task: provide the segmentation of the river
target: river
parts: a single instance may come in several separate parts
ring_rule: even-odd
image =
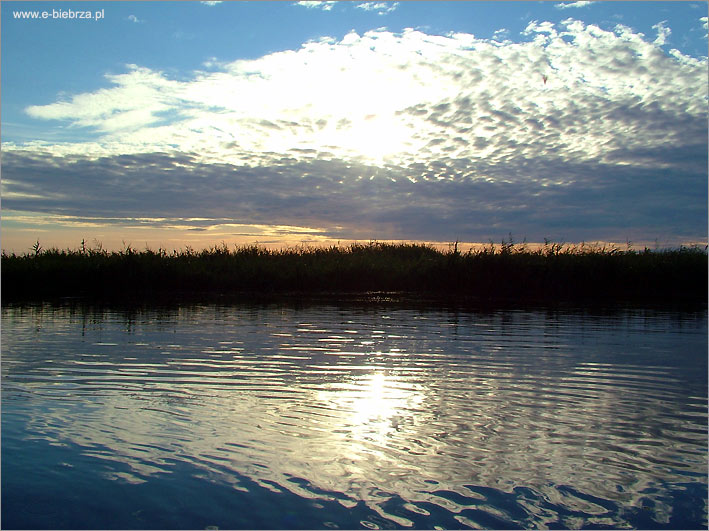
[[[707,312],[640,308],[590,309],[572,308],[470,309],[382,301],[376,302],[189,304],[165,307],[108,307],[74,304],[9,305],[2,308],[2,528],[51,529],[136,529],[581,528],[693,529],[707,527]]]

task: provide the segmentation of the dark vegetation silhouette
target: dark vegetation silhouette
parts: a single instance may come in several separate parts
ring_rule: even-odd
[[[568,245],[546,241],[541,248],[532,250],[525,244],[515,244],[511,239],[498,245],[492,243],[480,249],[460,253],[457,243],[445,252],[423,244],[395,244],[374,242],[322,248],[303,246],[273,251],[253,244],[229,249],[224,243],[198,252],[190,248],[168,252],[164,249],[137,251],[128,244],[120,251],[108,252],[98,243],[91,249],[84,243],[76,250],[43,249],[38,241],[27,254],[2,253],[2,297],[4,301],[78,297],[108,299],[129,297],[149,300],[164,297],[213,296],[256,297],[329,294],[371,294],[375,292],[397,292],[425,296],[486,300],[595,301],[689,302],[707,303],[707,251],[697,247],[639,251],[606,246]]]

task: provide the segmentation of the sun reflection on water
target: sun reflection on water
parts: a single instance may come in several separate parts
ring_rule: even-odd
[[[556,506],[591,515],[604,525],[616,524],[606,505],[640,506],[654,492],[653,518],[665,522],[672,510],[661,493],[661,480],[695,481],[705,469],[706,387],[682,395],[688,376],[658,354],[654,360],[632,358],[634,346],[645,344],[647,334],[626,333],[621,339],[611,328],[576,346],[583,356],[570,350],[563,326],[539,346],[528,316],[466,317],[451,328],[451,316],[432,313],[425,322],[406,312],[352,316],[314,310],[306,322],[299,313],[256,311],[240,313],[228,320],[203,308],[185,313],[185,320],[166,327],[139,320],[127,335],[118,319],[98,320],[77,339],[63,334],[61,316],[54,315],[59,328],[44,325],[52,354],[39,350],[34,322],[18,320],[12,335],[3,337],[3,410],[26,416],[25,428],[34,437],[80,448],[83,454],[107,462],[106,476],[136,485],[174,474],[175,464],[183,461],[202,469],[205,481],[225,483],[240,491],[248,490],[243,477],[272,492],[287,490],[305,499],[332,499],[349,510],[362,501],[383,518],[405,526],[435,505],[468,526],[475,523],[465,511],[483,509],[510,524],[510,517],[491,497],[523,486]],[[559,512],[524,496],[515,502],[536,527],[557,521]],[[386,508],[395,495],[406,506],[407,518]],[[612,501],[596,507],[593,496]],[[549,318],[541,314],[537,328]],[[264,335],[263,322],[272,324]],[[654,347],[662,336],[651,337]]]
[[[379,370],[370,373],[356,376],[346,389],[336,386],[317,393],[317,400],[329,403],[336,410],[342,414],[332,432],[339,434],[348,443],[350,455],[355,459],[364,459],[370,457],[371,452],[386,448],[391,445],[393,435],[407,425],[416,424],[415,416],[424,397],[416,386],[405,386],[399,381]]]

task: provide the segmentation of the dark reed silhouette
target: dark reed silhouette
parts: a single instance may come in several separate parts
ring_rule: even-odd
[[[2,253],[2,297],[4,301],[72,296],[102,298],[213,295],[275,296],[290,294],[401,292],[423,295],[472,298],[487,300],[601,301],[692,302],[705,303],[707,299],[707,250],[689,246],[666,250],[621,250],[615,247],[577,246],[546,242],[543,247],[531,251],[526,244],[514,244],[511,239],[498,246],[493,244],[463,253],[456,246],[442,252],[428,245],[377,243],[325,247],[299,247],[272,251],[253,244],[230,249],[224,244],[199,251],[191,249],[167,251],[163,249],[137,251],[127,244],[122,251],[106,252],[100,244],[88,249],[84,242],[75,250],[43,249],[38,241],[30,252],[21,255]]]

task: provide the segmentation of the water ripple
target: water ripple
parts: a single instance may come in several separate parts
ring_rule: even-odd
[[[609,315],[531,311],[469,312],[391,307],[241,307],[200,306],[132,314],[128,328],[120,311],[78,312],[63,307],[3,308],[3,466],[10,457],[20,464],[33,462],[32,444],[45,443],[64,452],[56,461],[76,479],[100,469],[101,478],[142,488],[178,481],[195,497],[229,528],[228,507],[240,496],[256,506],[275,495],[315,527],[570,527],[593,526],[631,527],[689,523],[706,524],[706,504],[693,512],[682,509],[687,493],[706,497],[707,449],[706,318],[631,310]],[[261,510],[262,527],[281,527],[291,521]],[[14,482],[11,470],[3,476],[3,491]]]

